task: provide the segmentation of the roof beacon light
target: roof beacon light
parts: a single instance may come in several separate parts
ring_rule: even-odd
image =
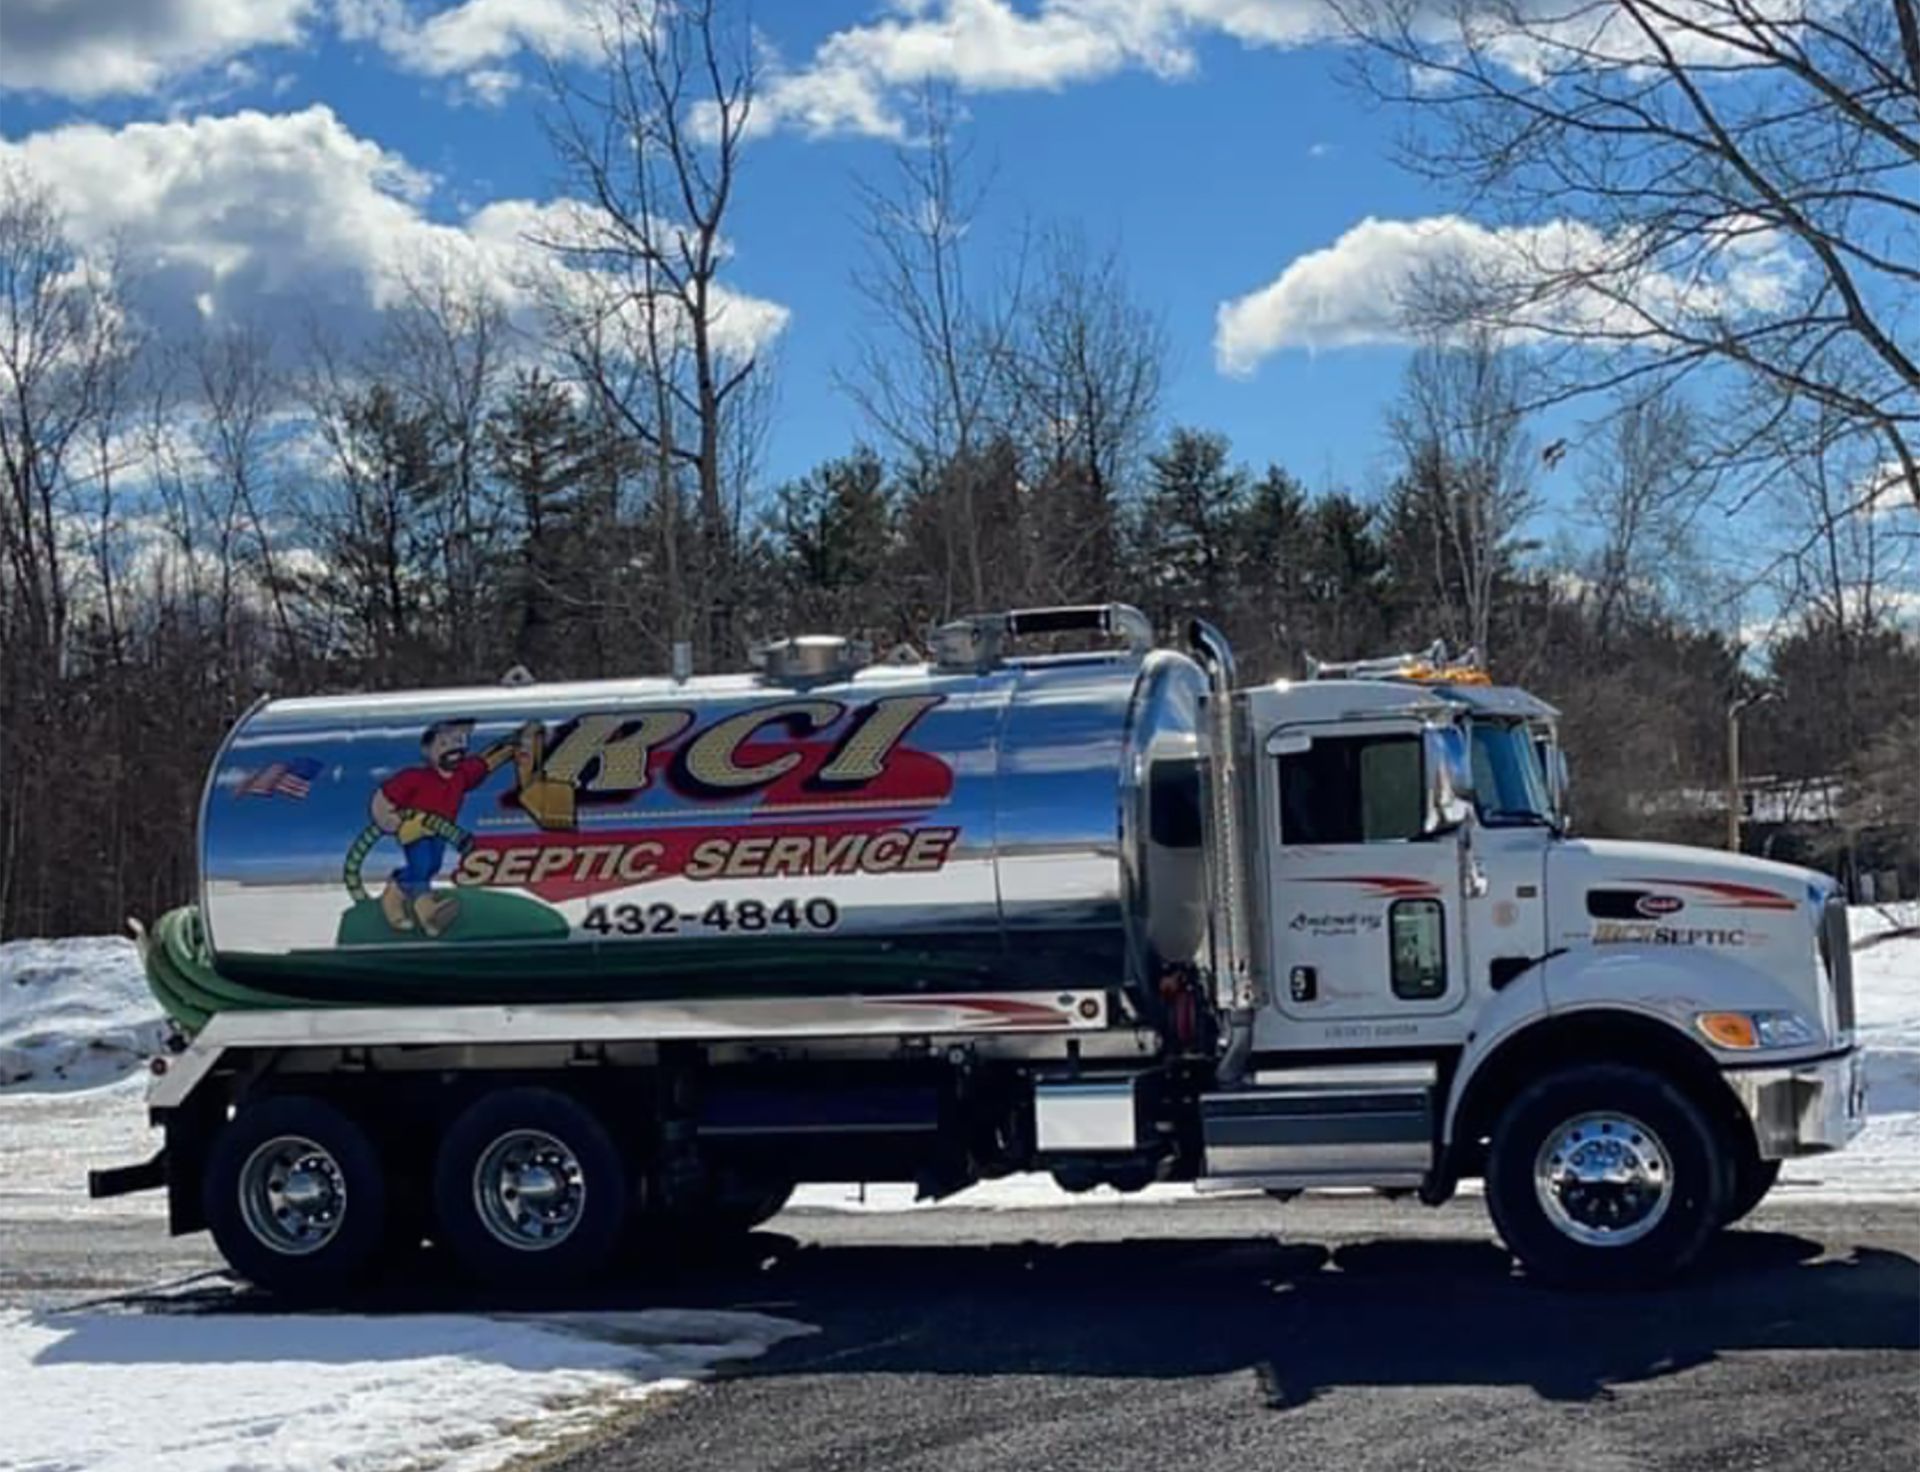
[[[1309,679],[1344,679],[1400,681],[1420,683],[1488,686],[1492,683],[1478,648],[1472,647],[1457,655],[1450,655],[1443,640],[1437,640],[1423,652],[1412,651],[1378,658],[1340,662],[1321,661],[1307,656]]]

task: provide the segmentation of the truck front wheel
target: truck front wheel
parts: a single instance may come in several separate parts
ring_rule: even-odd
[[[1730,1226],[1742,1220],[1755,1210],[1777,1182],[1783,1163],[1780,1159],[1764,1160],[1750,1152],[1737,1160],[1732,1178],[1732,1186],[1721,1225]]]
[[[1724,1218],[1727,1175],[1717,1137],[1704,1113],[1682,1092],[1653,1072],[1621,1065],[1586,1065],[1551,1073],[1525,1089],[1508,1105],[1494,1129],[1487,1169],[1487,1201],[1497,1229],[1531,1276],[1549,1283],[1577,1286],[1653,1281],[1673,1274],[1691,1262]]]
[[[552,1284],[583,1279],[608,1262],[624,1227],[629,1186],[624,1160],[606,1129],[588,1108],[567,1094],[541,1087],[500,1089],[477,1100],[452,1125],[440,1147],[434,1175],[435,1214],[443,1240],[472,1277],[504,1284]]]
[[[380,1158],[366,1133],[339,1109],[317,1098],[288,1095],[246,1104],[214,1139],[202,1182],[204,1214],[221,1254],[240,1276],[275,1295],[306,1301],[335,1299],[365,1278],[384,1244],[387,1228],[387,1193]]]

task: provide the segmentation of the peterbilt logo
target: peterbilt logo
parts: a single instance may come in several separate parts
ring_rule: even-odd
[[[1634,906],[1640,915],[1650,918],[1658,918],[1673,914],[1685,908],[1685,901],[1677,896],[1660,893],[1649,893],[1639,897]]]

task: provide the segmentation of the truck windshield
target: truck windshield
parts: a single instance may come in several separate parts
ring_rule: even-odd
[[[1552,825],[1552,805],[1536,747],[1524,723],[1475,720],[1471,726],[1476,809],[1482,823],[1489,826]]]

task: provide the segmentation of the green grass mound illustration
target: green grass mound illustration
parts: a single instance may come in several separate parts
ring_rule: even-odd
[[[336,938],[338,946],[385,945],[400,941],[435,940],[446,943],[565,939],[570,929],[564,916],[549,906],[523,896],[480,889],[439,889],[433,892],[437,899],[457,901],[458,909],[438,936],[430,936],[423,930],[400,931],[389,924],[377,899],[359,900],[341,916]]]

